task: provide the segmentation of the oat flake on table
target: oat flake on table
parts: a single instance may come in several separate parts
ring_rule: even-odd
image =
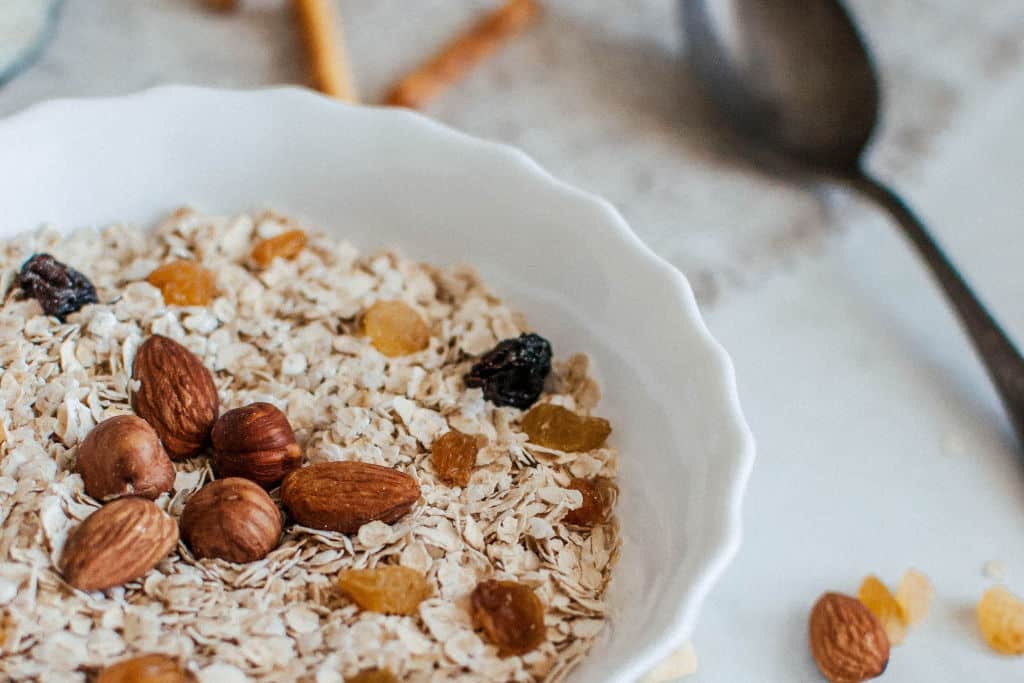
[[[580,493],[566,488],[572,476],[615,475],[616,453],[609,448],[570,454],[532,447],[515,427],[520,410],[495,407],[460,381],[475,356],[525,329],[525,323],[489,292],[470,268],[432,268],[387,251],[363,257],[350,245],[316,235],[294,261],[277,260],[263,272],[245,266],[253,241],[295,227],[291,220],[270,212],[224,219],[179,209],[152,232],[120,226],[79,231],[66,238],[48,229],[0,244],[0,486],[0,674],[18,680],[85,681],[89,671],[130,656],[158,651],[181,657],[202,681],[284,681],[337,682],[366,668],[388,667],[404,681],[561,681],[598,638],[607,612],[602,598],[620,542],[614,523],[583,533],[560,524],[563,514],[581,503]],[[131,365],[140,342],[157,332],[183,342],[214,372],[223,411],[260,400],[286,411],[308,462],[358,460],[396,467],[418,478],[424,496],[412,513],[394,525],[370,523],[352,537],[291,526],[278,549],[260,562],[235,566],[219,560],[195,561],[183,546],[142,578],[104,593],[70,590],[54,568],[69,530],[97,508],[73,470],[77,445],[99,420],[130,411]],[[537,651],[504,659],[472,629],[467,597],[480,578],[516,579],[534,586],[547,608],[548,640]],[[359,612],[333,585],[339,569],[368,567],[394,562],[426,572],[436,591],[413,618]],[[101,304],[86,307],[62,324],[12,291],[21,264],[35,252],[47,252],[86,274],[97,287]],[[355,333],[356,316],[377,299],[401,299],[419,311],[433,331],[427,351],[388,360]],[[196,259],[216,274],[219,296],[206,308],[164,306],[160,292],[143,280],[154,267],[173,258]],[[467,488],[451,489],[435,478],[429,462],[429,445],[450,427],[487,437]],[[586,413],[600,397],[582,354],[556,363],[547,387],[548,399]],[[177,463],[175,488],[156,502],[177,518],[188,497],[212,478],[207,457]]]

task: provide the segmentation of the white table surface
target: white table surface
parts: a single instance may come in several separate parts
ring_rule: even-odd
[[[865,573],[876,573],[893,586],[906,567],[918,567],[932,578],[938,593],[930,616],[893,654],[884,681],[1007,681],[1024,679],[1024,661],[992,654],[978,635],[974,605],[991,582],[981,572],[986,560],[1006,562],[1010,589],[1024,594],[1024,463],[992,388],[936,290],[894,231],[880,218],[861,212],[845,212],[850,229],[792,272],[774,277],[731,303],[708,310],[709,324],[735,358],[742,401],[760,448],[746,503],[744,545],[705,609],[694,640],[702,662],[695,681],[818,681],[806,644],[806,618],[813,600],[827,588],[854,593]],[[1024,137],[1014,133],[1024,101],[1024,78],[940,156],[930,176],[909,194],[1013,336],[1024,339],[1024,229]]]
[[[717,152],[715,121],[679,68],[671,0],[551,0],[545,21],[432,106],[429,113],[468,132],[521,145],[554,173],[616,202],[641,236],[692,278],[711,328],[735,358],[744,406],[760,446],[747,500],[744,547],[707,604],[694,638],[701,668],[689,681],[819,681],[806,646],[807,609],[824,589],[854,592],[862,576],[873,571],[894,584],[905,567],[916,566],[932,577],[939,593],[931,615],[894,653],[884,681],[1003,681],[1024,679],[1024,661],[991,655],[977,635],[972,606],[989,583],[980,569],[988,559],[1007,562],[1010,587],[1024,594],[1024,465],[987,381],[935,289],[897,235],[873,210],[837,196],[826,213],[813,195],[726,163]],[[1011,332],[1024,339],[1024,270],[1024,132],[1024,3],[1014,0],[852,1],[874,40],[889,88],[888,114],[871,163],[903,187]],[[241,15],[213,17],[186,0],[70,0],[56,42],[39,63],[0,92],[0,115],[48,97],[123,93],[166,81],[243,87],[302,80],[305,67],[282,1],[248,0]],[[495,3],[469,0],[347,0],[343,3],[358,80],[370,100],[477,11]]]

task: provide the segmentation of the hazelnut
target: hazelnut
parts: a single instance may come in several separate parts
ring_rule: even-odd
[[[214,468],[219,477],[243,477],[268,488],[275,486],[291,471],[298,468],[301,463],[301,450],[296,441],[294,433],[284,413],[269,403],[259,402],[225,412],[215,424],[211,433],[214,453]]]
[[[277,546],[282,532],[282,520],[281,513],[264,489],[247,479],[233,477],[214,481],[189,498],[182,513],[180,525],[182,537],[186,544],[198,558],[218,558],[237,563],[251,562],[261,559]]]
[[[127,495],[132,495],[153,499],[172,488],[175,478],[175,470],[156,432],[145,420],[133,415],[121,415],[104,420],[87,435],[79,447],[77,458],[77,468],[83,479],[86,492],[96,500],[105,501]]]

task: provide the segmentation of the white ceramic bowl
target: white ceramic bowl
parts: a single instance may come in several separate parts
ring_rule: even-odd
[[[297,88],[239,92],[163,86],[127,98],[47,101],[0,123],[1,239],[51,222],[61,230],[120,221],[148,224],[183,202],[217,213],[267,206],[279,208],[366,247],[396,246],[415,258],[441,263],[470,262],[564,354],[581,349],[593,355],[604,396],[598,411],[614,423],[613,443],[621,449],[621,519],[624,543],[610,592],[613,615],[603,641],[577,670],[573,680],[590,683],[635,680],[689,636],[705,596],[739,546],[741,497],[753,459],[753,441],[740,412],[730,359],[707,332],[685,278],[641,243],[609,203],[561,183],[515,149],[474,139],[407,111],[346,106]]]

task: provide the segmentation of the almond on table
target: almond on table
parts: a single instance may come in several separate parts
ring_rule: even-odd
[[[888,638],[883,627],[871,612],[858,600],[849,596],[833,592],[822,594],[811,611],[808,630],[811,652],[822,675],[831,683],[858,683],[880,676],[888,665],[890,650]]]

